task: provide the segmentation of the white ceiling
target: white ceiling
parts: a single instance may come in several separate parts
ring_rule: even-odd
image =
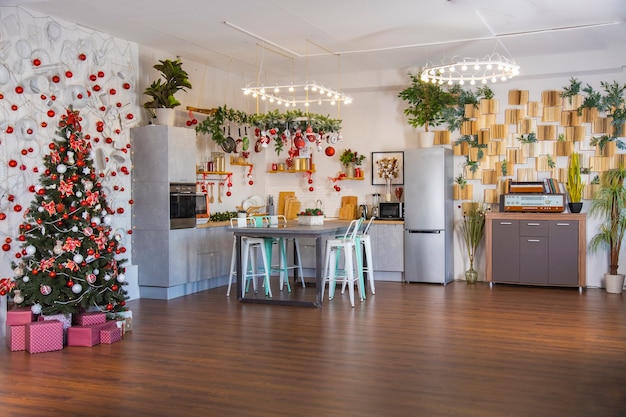
[[[358,78],[348,75],[357,72],[380,74],[390,71],[406,73],[428,63],[439,63],[454,56],[480,58],[495,52],[512,57],[521,67],[521,76],[572,75],[623,68],[626,64],[626,3],[622,0],[389,0],[120,0],[93,1],[76,0],[2,0],[3,5],[20,5],[24,8],[69,21],[241,76],[247,81],[259,80],[267,84],[285,82],[285,78],[304,73],[310,81],[339,76],[345,85]]]

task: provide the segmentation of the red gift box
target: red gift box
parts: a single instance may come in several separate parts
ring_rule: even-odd
[[[100,312],[87,312],[85,313],[75,314],[73,318],[73,324],[78,325],[84,326],[89,325],[101,324],[106,322],[106,313]]]
[[[35,321],[35,316],[32,312],[30,307],[20,307],[18,308],[14,308],[7,311],[7,317],[6,324],[11,326],[18,325],[23,325],[27,323]]]
[[[122,336],[122,332],[120,328],[116,327],[113,327],[108,329],[100,330],[100,343],[105,344],[111,344],[120,341]]]
[[[85,346],[90,347],[100,343],[100,331],[108,329],[115,326],[114,322],[107,322],[98,324],[83,326],[72,326],[67,331],[67,346]]]
[[[25,324],[25,346],[27,351],[31,353],[37,353],[61,350],[63,349],[63,324],[57,320],[47,320],[45,321],[38,321]]]
[[[12,351],[21,351],[25,350],[25,325],[12,325],[14,326],[6,325],[6,346]]]

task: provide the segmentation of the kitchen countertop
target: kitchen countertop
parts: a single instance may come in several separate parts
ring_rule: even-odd
[[[230,221],[221,221],[217,222],[207,222],[200,224],[196,224],[196,228],[200,229],[201,228],[226,227],[230,226]],[[405,222],[402,220],[375,220],[373,224],[388,224],[393,225],[402,224]],[[339,220],[336,218],[326,218],[325,221],[330,222]],[[297,224],[297,220],[292,220],[287,224]]]

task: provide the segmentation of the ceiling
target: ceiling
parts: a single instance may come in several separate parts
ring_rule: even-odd
[[[353,73],[370,74],[368,83],[388,72],[405,74],[429,63],[438,64],[455,56],[481,58],[496,52],[511,58],[521,67],[521,77],[536,77],[550,75],[572,75],[624,68],[626,64],[626,7],[623,0],[518,0],[514,1],[492,0],[315,0],[110,0],[104,1],[68,0],[3,0],[4,5],[19,5],[25,9],[60,18],[187,59],[241,76],[247,82],[257,81],[267,84],[310,81],[335,82],[358,88]]]

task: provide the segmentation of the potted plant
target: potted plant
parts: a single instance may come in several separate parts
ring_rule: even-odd
[[[466,282],[470,284],[477,282],[478,273],[473,267],[478,247],[484,235],[485,221],[485,214],[489,210],[489,206],[483,202],[472,202],[462,205],[465,209],[463,215],[463,219],[461,223],[461,230],[470,263],[470,268],[465,272]]]
[[[575,152],[571,154],[568,170],[568,177],[566,187],[569,197],[569,208],[571,213],[579,213],[582,208],[582,195],[584,187],[582,180],[580,162],[580,153]]]
[[[404,114],[409,117],[408,122],[412,127],[424,127],[424,132],[420,132],[420,147],[426,147],[432,146],[434,139],[434,132],[429,132],[429,126],[438,126],[444,122],[444,112],[447,106],[455,104],[456,100],[453,94],[445,90],[438,84],[429,82],[421,79],[413,74],[409,74],[411,81],[411,85],[399,93],[398,97],[402,99],[408,103],[408,107],[404,109]]]
[[[308,208],[298,214],[298,224],[303,225],[324,225],[324,214],[321,208]]]
[[[355,175],[355,166],[360,166],[363,161],[365,157],[364,155],[358,155],[358,152],[354,151],[354,152],[349,148],[343,151],[339,158],[341,163],[346,167],[348,177],[357,177],[361,175]]]
[[[160,63],[152,66],[160,72],[163,79],[154,80],[149,87],[145,89],[144,93],[152,98],[152,99],[144,104],[144,108],[148,109],[154,118],[156,114],[158,124],[173,124],[174,111],[173,109],[181,104],[174,96],[179,91],[193,88],[189,81],[187,72],[182,69],[182,62],[178,59],[174,60],[159,60]],[[160,117],[162,112],[169,113],[167,122],[163,123]],[[168,109],[163,112],[162,109]]]
[[[606,171],[601,174],[599,187],[591,203],[589,213],[591,217],[597,218],[601,221],[598,232],[594,235],[589,243],[589,251],[594,252],[606,247],[609,251],[609,272],[604,274],[606,291],[612,293],[621,293],[624,281],[624,274],[618,274],[619,259],[622,242],[626,231],[626,189],[623,184],[626,177],[626,170],[624,166]]]

